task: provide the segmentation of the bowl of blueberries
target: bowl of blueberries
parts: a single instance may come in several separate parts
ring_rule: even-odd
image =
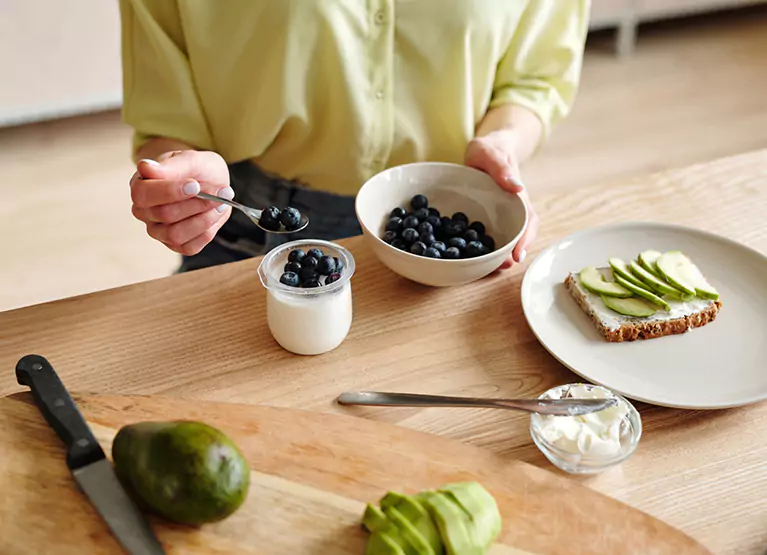
[[[485,173],[465,166],[447,163],[425,162],[394,167],[377,174],[364,184],[356,197],[356,212],[364,234],[379,259],[394,272],[410,280],[431,286],[451,286],[464,284],[485,277],[497,269],[511,253],[527,225],[528,216],[525,204],[517,195],[504,191]]]

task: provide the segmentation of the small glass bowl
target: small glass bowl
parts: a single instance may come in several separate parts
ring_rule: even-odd
[[[539,399],[558,399],[571,397],[570,388],[574,386],[584,387],[589,391],[598,390],[606,394],[608,398],[616,398],[619,402],[627,404],[628,410],[621,423],[619,436],[620,442],[620,449],[612,455],[585,455],[564,450],[546,440],[541,431],[544,418],[571,418],[566,416],[558,417],[548,417],[535,413],[531,415],[530,430],[533,441],[540,450],[555,466],[564,471],[573,474],[596,474],[621,463],[630,457],[636,449],[640,440],[642,432],[641,416],[634,406],[623,397],[601,386],[581,383],[573,383],[555,387],[540,395]]]

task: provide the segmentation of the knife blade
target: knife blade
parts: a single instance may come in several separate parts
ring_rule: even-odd
[[[118,480],[114,470],[73,400],[51,365],[44,357],[37,355],[27,355],[19,360],[16,367],[17,382],[30,388],[37,406],[46,420],[66,446],[66,464],[78,484],[104,520],[125,551],[131,555],[164,555],[165,551],[144,517]]]

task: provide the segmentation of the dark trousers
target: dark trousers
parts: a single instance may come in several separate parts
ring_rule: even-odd
[[[269,175],[249,161],[229,165],[231,185],[235,192],[235,200],[247,206],[261,209],[273,205],[282,209],[291,206],[308,216],[311,224],[301,232],[277,235],[266,233],[256,226],[243,214],[234,209],[230,218],[218,232],[214,240],[195,256],[183,256],[179,271],[184,272],[206,267],[263,255],[282,243],[300,239],[311,239],[336,240],[362,234],[354,209],[354,198],[308,189],[297,183]]]

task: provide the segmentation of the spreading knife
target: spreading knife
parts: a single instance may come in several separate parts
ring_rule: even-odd
[[[37,406],[46,420],[66,446],[66,463],[75,480],[106,523],[126,552],[131,555],[164,555],[165,551],[144,517],[119,481],[113,468],[82,415],[52,366],[43,356],[27,355],[20,359],[16,367],[17,382],[30,388]]]

